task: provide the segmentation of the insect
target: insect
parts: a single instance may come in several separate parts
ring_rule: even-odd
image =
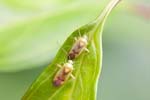
[[[84,51],[84,50],[88,52],[90,51],[86,48],[88,44],[88,37],[85,35],[81,36],[83,37],[76,38],[75,36],[75,42],[73,46],[69,52],[68,56],[68,60],[69,59],[73,60],[74,59],[79,55],[82,54],[80,53]]]
[[[55,86],[62,86],[60,85],[64,84],[65,81],[68,80],[69,77],[72,77],[74,79],[76,78],[72,75],[73,67],[73,61],[72,60],[68,60],[68,62],[63,64],[64,65],[61,65],[57,64],[57,65],[60,69],[56,74],[54,78],[53,83]]]

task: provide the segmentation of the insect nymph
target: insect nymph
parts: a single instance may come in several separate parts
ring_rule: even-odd
[[[84,51],[84,50],[88,52],[90,51],[86,48],[88,44],[88,37],[85,35],[81,36],[83,37],[75,38],[75,42],[70,51],[69,50],[68,59],[74,60],[72,59],[75,59],[78,55],[82,54],[80,53]]]
[[[72,60],[68,60],[68,62],[63,64],[64,65],[58,65],[60,64],[56,65],[61,68],[60,69],[56,74],[54,78],[53,83],[55,86],[62,86],[60,85],[64,84],[65,81],[69,79],[69,77],[72,77],[74,79],[75,78],[72,74],[73,68],[73,64]]]

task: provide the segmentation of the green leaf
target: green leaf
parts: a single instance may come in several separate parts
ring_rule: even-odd
[[[112,0],[97,19],[90,23],[78,29],[71,34],[67,39],[63,45],[58,52],[56,56],[52,62],[42,73],[35,82],[31,86],[23,97],[22,100],[96,100],[97,85],[98,79],[99,74],[100,74],[102,62],[102,34],[103,26],[108,15],[115,6],[120,0]],[[73,76],[74,74],[76,78],[75,80],[71,79],[67,80],[62,86],[57,87],[53,85],[53,79],[55,75],[59,69],[57,68],[56,64],[61,64],[67,62],[67,57],[66,53],[64,53],[63,49],[68,52],[71,48],[74,43],[73,37],[78,37],[81,35],[87,35],[89,39],[88,43],[89,43],[87,48],[88,48],[90,52],[88,53],[84,52],[75,59],[74,62],[73,67],[74,65],[75,70],[73,70]]]

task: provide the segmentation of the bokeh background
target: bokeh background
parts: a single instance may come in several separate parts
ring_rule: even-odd
[[[19,100],[31,84],[36,78],[51,61],[55,55],[58,49],[65,39],[72,31],[85,24],[95,19],[100,13],[110,0],[23,0],[1,0],[0,3],[0,100]],[[150,100],[150,0],[124,0],[110,15],[107,20],[104,28],[103,37],[103,67],[100,79],[99,79],[97,100]]]

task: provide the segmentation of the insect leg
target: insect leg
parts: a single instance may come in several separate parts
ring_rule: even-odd
[[[72,74],[69,76],[74,80],[75,80],[75,76]]]
[[[89,53],[89,50],[86,48],[84,48],[85,51]]]
[[[57,67],[62,68],[62,65],[58,64],[57,63]]]

